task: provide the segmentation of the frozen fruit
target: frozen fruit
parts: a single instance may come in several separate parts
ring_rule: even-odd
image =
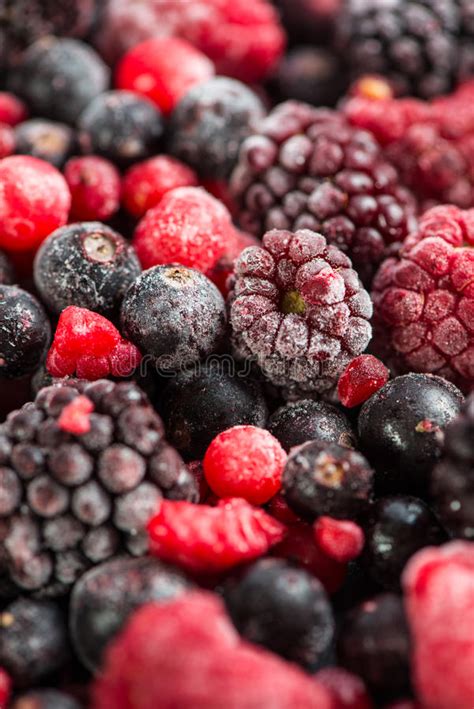
[[[231,288],[231,277],[233,274],[236,261],[244,249],[252,245],[259,245],[259,240],[255,237],[246,233],[236,229],[234,233],[234,237],[227,241],[224,253],[216,262],[213,267],[207,270],[206,274],[218,287],[224,297],[227,297]],[[225,196],[220,193],[219,199],[224,200]],[[233,205],[229,205],[230,210]],[[209,184],[207,183],[209,190]]]
[[[334,31],[344,0],[276,0],[275,3],[280,11],[283,23],[293,43],[302,42],[311,44],[332,43]]]
[[[332,558],[342,563],[351,561],[359,556],[364,546],[365,539],[363,530],[355,523],[349,520],[342,520],[336,519],[326,516],[321,516],[315,522],[314,527],[315,539],[322,551]]]
[[[120,174],[112,163],[98,156],[85,156],[70,159],[65,166],[64,175],[71,193],[71,220],[78,221],[105,221],[111,218],[117,211],[120,205],[121,187]]]
[[[14,129],[10,126],[4,123],[0,123],[0,160],[11,155],[15,153],[16,149],[16,144],[15,133]]]
[[[329,666],[322,669],[316,675],[316,679],[331,692],[333,699],[334,705],[333,709],[373,709],[373,703],[361,678],[353,674],[342,668]]]
[[[10,92],[0,91],[0,122],[8,125],[12,127],[26,119],[28,115],[27,107],[21,99]]]
[[[75,133],[68,125],[43,119],[30,119],[17,125],[14,130],[15,146],[15,153],[32,156],[50,163],[61,170],[66,161],[75,150],[76,146]]]
[[[12,285],[15,279],[15,275],[12,263],[6,254],[2,251],[0,251],[0,285]]]
[[[389,371],[382,362],[372,355],[361,355],[350,362],[345,369],[338,381],[338,395],[339,399],[344,406],[350,408],[360,405],[385,384],[386,384],[389,378]]]
[[[38,689],[34,689],[18,695],[10,706],[10,709],[45,709],[81,709],[81,704],[69,694],[53,689],[42,688]]]
[[[85,396],[80,395],[64,407],[58,419],[58,425],[61,430],[78,435],[88,433],[91,429],[91,420],[90,415],[94,409],[92,401]]]
[[[3,709],[7,706],[11,691],[11,685],[12,683],[11,678],[4,668],[0,667],[0,707]]]

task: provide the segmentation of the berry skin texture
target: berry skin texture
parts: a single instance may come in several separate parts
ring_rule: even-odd
[[[333,709],[373,709],[373,705],[363,681],[357,676],[340,667],[325,667],[316,674],[315,678],[332,693],[333,697],[334,705]]]
[[[148,211],[138,225],[133,237],[133,244],[144,269],[157,265],[177,263],[204,272],[213,267],[228,247],[228,243],[235,239],[235,230],[231,222],[231,217],[224,205],[201,188],[191,187],[181,187],[167,192],[156,206]]]
[[[32,156],[50,163],[56,168],[61,169],[66,161],[76,149],[76,140],[74,131],[67,124],[46,120],[41,119],[31,119],[21,123],[15,127],[14,135],[15,139],[15,153]]]
[[[21,99],[10,92],[0,91],[0,123],[3,123],[13,127],[27,118],[28,114],[27,107]]]
[[[240,425],[222,432],[213,440],[206,452],[203,463],[206,480],[214,493],[220,498],[233,497],[240,497],[255,505],[261,505],[267,502],[280,490],[282,472],[286,462],[287,455],[277,440],[266,430],[252,426]]]
[[[119,172],[111,162],[96,156],[85,156],[70,159],[65,166],[64,175],[71,193],[72,204],[70,217],[72,221],[105,221],[109,219],[117,212],[120,205],[121,184]]]
[[[94,407],[93,402],[85,396],[78,396],[65,406],[58,419],[58,425],[61,430],[77,435],[86,434],[91,430],[91,423],[89,414],[93,413]]]
[[[262,706],[277,709],[317,709],[330,709],[332,705],[329,693],[316,681],[294,666],[240,639],[225,612],[222,603],[215,594],[194,592],[163,604],[147,604],[137,611],[125,629],[112,644],[107,653],[105,666],[94,687],[94,709],[153,709],[158,706],[186,709],[216,709],[223,706],[247,708]]]
[[[116,71],[116,86],[120,89],[133,91],[148,98],[161,110],[164,115],[168,115],[193,86],[204,82],[214,74],[214,64],[203,54],[185,40],[171,37],[155,37],[132,47],[122,58]]]
[[[413,638],[413,679],[420,702],[430,709],[441,709],[445,707],[455,707],[459,709],[470,709],[474,693],[474,680],[472,670],[474,655],[474,642],[471,630],[474,625],[474,544],[467,542],[453,542],[438,549],[428,548],[421,551],[410,561],[404,574],[403,581],[407,602],[407,614]],[[446,676],[446,668],[449,668],[449,682]]]
[[[30,156],[17,156],[13,155],[0,161],[0,247],[9,252],[25,251],[35,249],[53,231],[67,222],[71,201],[70,193],[66,182],[58,170],[46,162]]]
[[[344,563],[351,561],[359,556],[364,546],[364,532],[358,525],[353,522],[346,520],[340,520],[325,516],[321,516],[315,522],[314,527],[315,539],[322,551],[335,560]]]
[[[168,155],[159,155],[134,165],[126,173],[122,182],[122,201],[125,208],[131,215],[137,218],[143,217],[148,210],[156,206],[167,192],[180,187],[198,187],[198,178],[192,169],[178,160]]]
[[[351,408],[360,405],[383,386],[389,380],[389,371],[382,362],[372,355],[361,355],[349,363],[339,379],[337,390],[339,399],[344,407]]]
[[[219,501],[217,507],[190,504],[185,502],[163,501],[157,515],[151,519],[148,525],[151,552],[161,559],[181,566],[189,571],[198,573],[221,572],[265,554],[269,548],[283,539],[285,532],[285,527],[262,510],[251,506],[244,499],[235,498]]]

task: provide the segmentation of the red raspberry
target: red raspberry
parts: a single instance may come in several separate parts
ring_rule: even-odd
[[[346,563],[358,557],[363,549],[365,539],[362,529],[352,521],[335,519],[327,516],[323,516],[318,518],[314,525],[315,540],[321,550],[331,558],[342,563]]]
[[[453,542],[438,548],[426,548],[419,552],[409,561],[403,576],[403,581],[407,602],[407,611],[413,642],[412,676],[422,705],[434,709],[472,709],[474,693],[474,579],[474,543],[464,542]]]
[[[343,406],[350,408],[360,405],[385,384],[389,378],[389,371],[382,362],[372,355],[360,355],[349,363],[339,379],[338,386],[338,396]]]
[[[135,613],[122,633],[116,637],[107,653],[104,669],[94,688],[94,709],[166,709],[206,709],[271,707],[275,709],[332,709],[331,697],[325,688],[294,665],[286,662],[271,653],[241,640],[225,612],[222,601],[215,595],[203,592],[190,592],[172,601],[146,604]]]
[[[318,672],[315,677],[325,688],[331,692],[333,701],[333,709],[373,709],[373,704],[367,692],[364,682],[359,677],[340,667],[326,667]]]
[[[158,513],[148,524],[151,541],[151,550],[162,559],[176,563],[194,572],[217,572],[222,571],[265,554],[271,546],[282,540],[285,530],[284,526],[260,509],[252,507],[244,499],[235,498],[219,501],[217,508],[206,505],[195,505],[187,502],[163,500]]]
[[[71,158],[64,167],[64,175],[70,189],[72,201],[70,219],[72,221],[106,221],[116,213],[120,204],[120,198],[121,184],[119,172],[112,163],[102,157],[94,156]]]
[[[208,79],[214,75],[214,67],[212,62],[203,54],[186,41],[178,38],[169,37],[154,37],[135,46],[127,52],[121,60],[117,69],[116,80],[117,88],[132,91],[148,98],[156,104],[165,115],[171,113],[175,106],[191,87]]]
[[[135,345],[121,338],[120,333],[111,322],[104,317],[87,309],[69,305],[60,315],[53,342],[47,357],[47,369],[54,377],[64,377],[76,373],[79,378],[93,380],[112,375],[118,377],[129,376],[137,367],[142,357]]]
[[[77,435],[88,433],[91,429],[90,414],[94,409],[94,404],[87,396],[79,395],[64,407],[58,419],[58,424],[59,428],[70,433]]]
[[[0,122],[0,160],[11,155],[15,152],[15,148],[16,144],[15,135],[14,131],[12,127],[5,123]]]
[[[0,709],[6,709],[10,695],[11,687],[11,679],[7,672],[0,666]]]
[[[25,104],[16,96],[8,92],[4,92],[0,91],[0,122],[5,123],[13,127],[27,118],[28,112]]]
[[[157,206],[149,210],[138,225],[134,235],[134,246],[144,269],[161,264],[180,264],[204,272],[213,267],[235,237],[235,229],[232,225],[230,215],[224,206],[201,188],[189,187],[181,187],[166,193]]]
[[[15,155],[0,160],[0,247],[8,251],[24,251],[36,248],[53,231],[67,222],[71,201],[70,193],[66,182],[58,170],[48,163],[30,156],[19,156]]]
[[[122,184],[122,199],[124,206],[134,217],[141,218],[150,209],[156,206],[167,192],[179,187],[198,186],[198,178],[192,169],[180,161],[168,155],[159,155],[137,164],[130,168],[125,175]]]
[[[250,425],[238,425],[224,431],[213,440],[207,450],[203,462],[206,479],[213,492],[220,497],[240,497],[255,505],[265,504],[280,490],[282,472],[286,461],[287,455],[276,438],[266,430]]]
[[[433,373],[449,379],[465,390],[470,390],[474,384],[474,238],[474,210],[462,211],[452,206],[440,206],[426,212],[420,222],[419,229],[407,239],[399,255],[384,262],[374,280],[372,296],[375,310],[375,347],[397,371]]]

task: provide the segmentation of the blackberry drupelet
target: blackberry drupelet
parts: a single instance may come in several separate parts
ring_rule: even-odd
[[[383,156],[381,148],[369,132],[351,127],[341,113],[292,101],[278,105],[260,124],[258,132],[245,140],[240,151],[239,162],[231,177],[232,190],[239,204],[239,220],[242,228],[260,237],[269,229],[310,229],[322,233],[329,241],[347,253],[364,282],[369,282],[377,266],[389,249],[395,249],[414,226],[414,198],[400,183],[396,170]]]
[[[15,154],[29,155],[44,160],[61,169],[68,158],[75,152],[76,140],[74,131],[66,124],[40,119],[30,119],[19,124],[14,128],[15,140]]]
[[[51,595],[63,594],[87,568],[127,550],[137,556],[145,553],[148,544],[143,526],[157,510],[162,495],[171,499],[198,500],[196,483],[179,456],[164,440],[162,422],[150,405],[144,393],[134,384],[100,380],[92,383],[74,382],[42,388],[33,402],[10,414],[0,429],[1,473],[5,483],[2,487],[1,514],[4,527],[4,561],[9,577],[21,590]],[[80,395],[78,390],[93,403],[94,411],[88,415],[88,432],[73,435],[67,416],[61,417],[66,407]]]

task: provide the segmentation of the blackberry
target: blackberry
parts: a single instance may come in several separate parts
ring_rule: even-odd
[[[104,563],[86,572],[76,584],[72,593],[70,608],[70,626],[73,645],[82,662],[92,671],[97,671],[101,664],[106,646],[125,624],[135,609],[146,603],[171,599],[188,590],[192,585],[181,572],[155,559],[145,557],[138,559],[121,558]]]
[[[16,144],[15,153],[29,155],[46,161],[60,169],[75,150],[76,141],[75,134],[71,128],[65,124],[41,119],[33,119],[23,122],[16,126],[14,131]]]
[[[172,113],[169,126],[169,152],[193,167],[200,175],[209,179],[224,179],[228,177],[236,162],[240,145],[264,115],[264,107],[257,95],[249,88],[240,82],[224,77],[216,77],[191,88],[181,100]]]
[[[268,414],[267,406],[260,385],[254,380],[223,369],[229,364],[235,366],[233,360],[220,359],[204,363],[199,369],[181,372],[168,384],[163,394],[161,411],[169,440],[181,453],[191,459],[201,459],[213,439],[223,431],[237,425],[265,426]]]
[[[10,705],[10,709],[81,709],[81,704],[74,698],[68,694],[52,689],[33,689],[16,697]]]
[[[397,249],[414,225],[415,200],[400,184],[396,169],[386,161],[376,140],[369,132],[351,127],[342,114],[326,109],[318,109],[303,103],[288,101],[276,107],[259,125],[258,132],[245,140],[242,145],[238,164],[231,177],[231,187],[239,206],[238,218],[243,229],[260,237],[268,229],[310,229],[322,233],[327,239],[348,254],[364,282],[370,281],[375,269],[389,249]]]
[[[70,304],[85,308],[107,315],[116,313],[128,288],[142,270],[134,250],[122,236],[107,226],[99,222],[80,222],[63,227],[53,232],[42,245],[36,256],[34,267],[35,285],[43,301],[52,312],[58,314]]]
[[[48,319],[40,303],[29,293],[15,286],[0,285],[0,378],[15,379],[34,372],[39,366],[45,354],[50,338],[50,327]]]
[[[5,285],[9,285],[13,284],[15,277],[14,270],[9,258],[3,251],[0,251],[0,286]]]
[[[4,608],[0,615],[0,665],[6,669],[19,687],[29,686],[62,667],[68,659],[68,636],[66,623],[62,612],[54,602],[23,598],[19,598]]]
[[[122,303],[121,312],[122,334],[139,348],[143,354],[150,355],[162,370],[176,370],[199,361],[216,350],[224,334],[226,321],[225,304],[220,293],[211,281],[198,271],[179,265],[173,266],[155,266],[142,273],[129,288]]]
[[[265,375],[273,384],[298,391],[326,392],[332,388],[348,362],[363,351],[370,341],[371,329],[369,322],[372,312],[371,302],[347,256],[336,247],[328,244],[323,236],[303,228],[295,233],[282,230],[272,230],[264,235],[262,247],[252,246],[245,249],[235,263],[232,289],[229,295],[230,315],[235,353],[239,358],[254,359]]]
[[[371,500],[373,481],[373,472],[366,460],[360,453],[337,444],[314,440],[295,448],[289,455],[282,477],[282,488],[288,502],[296,511],[313,518],[323,515],[344,519],[351,519],[366,511]]]
[[[294,402],[290,402],[283,406],[273,413],[269,420],[268,429],[280,442],[287,452],[293,447],[314,439],[321,441],[352,447],[354,440],[354,435],[351,424],[345,415],[336,407],[326,402],[307,399]]]
[[[430,472],[441,455],[441,437],[443,428],[458,414],[463,401],[463,395],[454,385],[440,377],[424,374],[408,374],[394,378],[375,393],[362,407],[358,421],[358,430],[361,449],[375,467],[377,473],[376,484],[380,492],[401,492],[426,496]]]
[[[62,595],[86,569],[120,552],[129,551],[133,556],[145,553],[148,541],[143,526],[155,512],[163,495],[172,499],[198,500],[196,483],[177,453],[165,443],[161,420],[151,407],[144,393],[133,383],[115,383],[104,380],[88,383],[71,380],[69,384],[54,385],[40,390],[35,401],[10,414],[0,429],[2,475],[7,482],[2,497],[2,520],[5,525],[4,555],[9,577],[21,590],[51,595]],[[70,434],[66,407],[79,396],[79,391],[93,403],[94,411],[88,415],[89,430],[81,434]]]
[[[160,112],[149,100],[131,92],[118,90],[103,93],[90,102],[78,120],[80,145],[85,153],[92,153],[104,156],[116,164],[124,167],[149,157],[158,152],[159,140],[163,131],[163,120]]]
[[[49,36],[39,40],[28,48],[17,67],[11,72],[9,84],[12,91],[24,99],[35,114],[74,125],[79,115],[93,99],[108,88],[110,76],[109,70],[97,54],[91,47],[76,39],[58,38]]]
[[[266,559],[255,563],[245,572],[240,580],[234,583],[229,583],[225,591],[225,600],[230,614],[239,632],[248,640],[263,646],[291,661],[296,662],[313,671],[327,658],[334,637],[334,622],[330,602],[320,581],[303,569],[299,569],[282,560]]]
[[[470,540],[474,540],[474,395],[470,394],[459,414],[446,428],[442,460],[435,466],[432,473],[431,490],[434,500],[435,507],[444,526],[453,536]]]

